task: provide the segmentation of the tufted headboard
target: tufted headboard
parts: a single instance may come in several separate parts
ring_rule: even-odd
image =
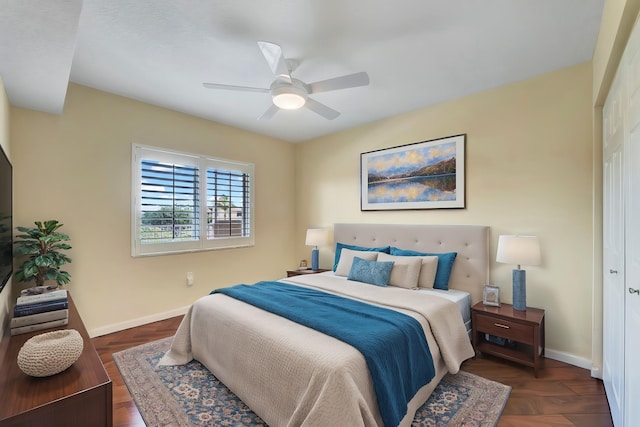
[[[471,293],[472,305],[482,300],[483,288],[484,284],[489,283],[489,267],[490,263],[489,246],[489,227],[472,225],[378,224],[352,224],[336,223],[334,227],[334,241],[347,244],[368,247],[391,245],[399,248],[432,253],[458,252],[452,271],[449,283],[450,288],[462,290]]]

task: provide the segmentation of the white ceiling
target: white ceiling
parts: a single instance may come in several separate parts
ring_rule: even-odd
[[[528,78],[591,60],[605,0],[166,0],[3,0],[0,9],[0,70],[11,105],[58,114],[62,112],[68,83],[72,82],[292,142],[298,142]],[[280,44],[286,57],[301,61],[293,76],[308,83],[360,71],[369,72],[370,86],[316,94],[311,97],[342,113],[331,122],[308,110],[279,111],[271,121],[256,120],[271,104],[270,94],[206,89],[201,84],[207,82],[268,88],[274,77],[255,41],[264,40]]]

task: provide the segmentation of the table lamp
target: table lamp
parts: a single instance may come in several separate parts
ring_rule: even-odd
[[[319,229],[308,229],[306,236],[306,246],[315,246],[312,250],[311,265],[312,270],[317,271],[319,268],[319,253],[318,246],[326,244],[328,242],[326,229],[321,228]]]
[[[541,258],[539,242],[536,236],[514,235],[500,235],[498,243],[496,261],[501,263],[516,264],[518,268],[513,270],[512,278],[513,288],[513,309],[521,311],[526,311],[526,271],[521,269],[521,265],[530,266],[535,266],[541,264]]]

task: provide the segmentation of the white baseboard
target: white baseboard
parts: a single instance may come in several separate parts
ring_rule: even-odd
[[[168,311],[130,320],[101,327],[88,331],[89,335],[91,338],[108,334],[135,327],[178,316],[183,315],[187,312],[190,306],[185,306]]]
[[[546,348],[545,351],[545,357],[547,358],[556,360],[579,367],[585,369],[589,370],[593,372],[593,368],[592,361],[588,359],[582,358],[571,354],[550,349]]]
[[[603,374],[601,369],[596,367],[592,367],[591,370],[591,376],[594,378],[601,379],[602,381],[603,377]]]

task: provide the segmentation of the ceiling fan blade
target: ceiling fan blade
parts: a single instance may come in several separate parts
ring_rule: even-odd
[[[228,85],[212,83],[203,83],[203,87],[211,89],[219,89],[237,91],[259,92],[260,93],[270,93],[270,89],[266,88],[260,88],[241,86]]]
[[[336,118],[341,114],[337,111],[321,103],[310,98],[307,98],[305,105],[308,109],[316,113],[329,120],[332,120]]]
[[[270,68],[275,75],[284,79],[290,83],[291,81],[290,71],[287,64],[286,59],[285,59],[280,46],[274,43],[263,41],[257,41],[258,45]]]
[[[258,116],[258,120],[268,120],[272,118],[279,110],[279,108],[274,104],[272,104],[259,118]]]
[[[369,84],[369,76],[365,71],[343,76],[320,81],[308,84],[309,88],[309,93],[316,93],[361,86],[365,86]]]

